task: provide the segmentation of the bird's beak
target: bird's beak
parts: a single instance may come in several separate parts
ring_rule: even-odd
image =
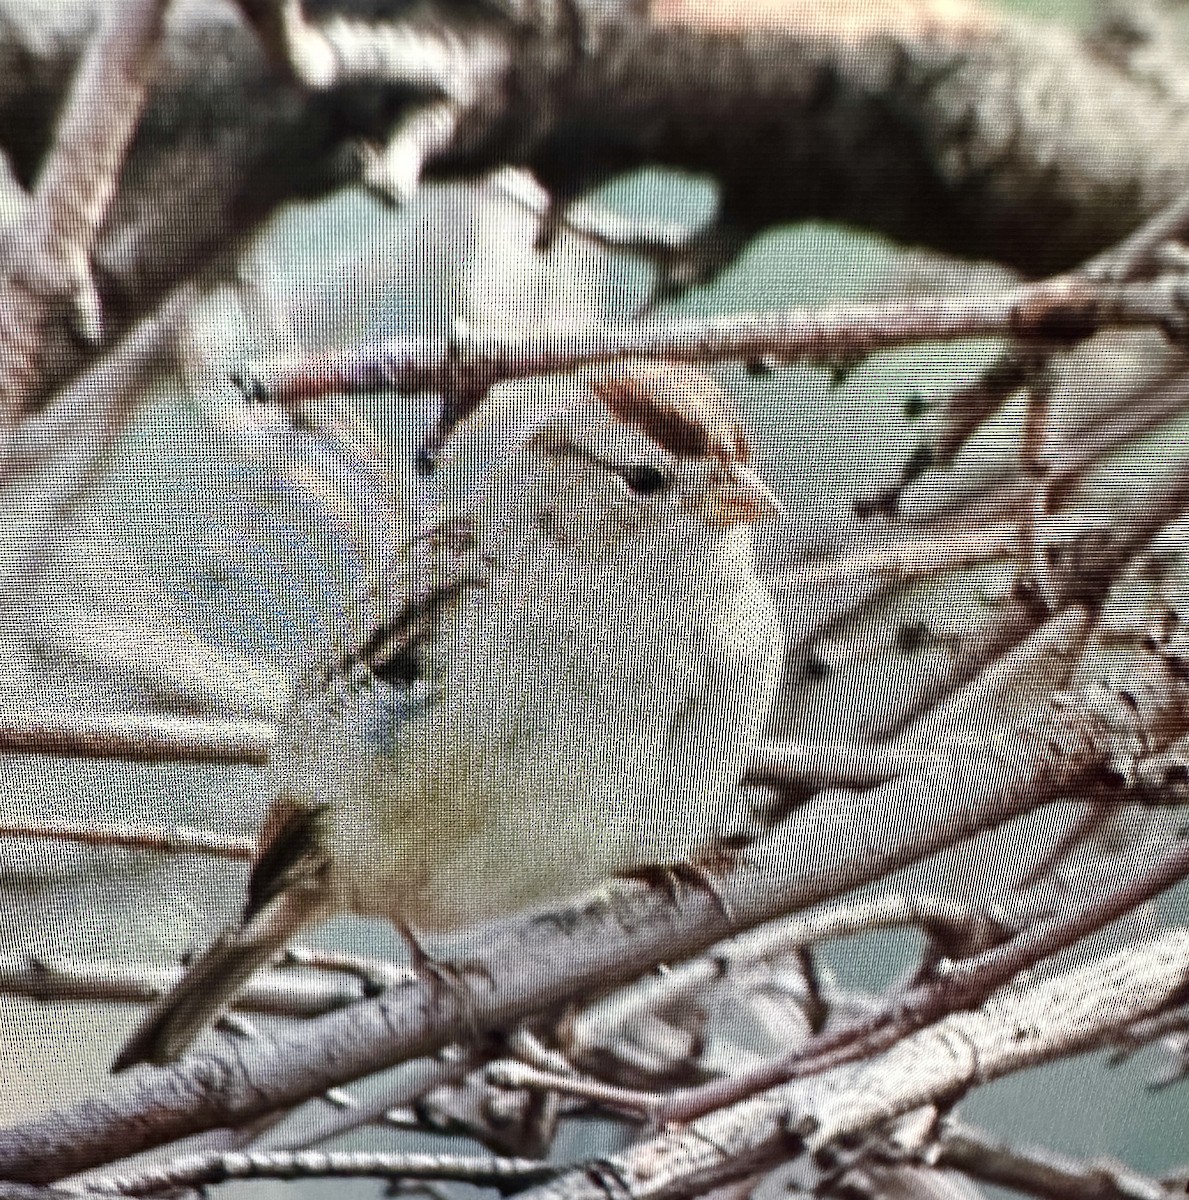
[[[775,495],[754,470],[742,464],[732,464],[725,473],[722,482],[712,490],[707,500],[707,517],[711,524],[724,528],[746,523],[752,524],[777,517],[783,513],[783,507]]]

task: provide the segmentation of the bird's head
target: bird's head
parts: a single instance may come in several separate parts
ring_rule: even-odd
[[[527,513],[535,528],[556,543],[601,554],[620,550],[625,543],[697,547],[725,539],[747,540],[751,525],[779,514],[779,503],[750,464],[750,445],[727,396],[711,377],[693,368],[667,363],[633,363],[581,373],[563,399],[527,431],[502,474],[508,505]]]

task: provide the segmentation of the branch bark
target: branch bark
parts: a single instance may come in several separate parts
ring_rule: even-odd
[[[423,985],[387,994],[279,1036],[271,1046],[227,1046],[166,1069],[135,1071],[96,1097],[0,1133],[0,1177],[43,1183],[203,1130],[241,1122],[284,1108],[397,1062],[432,1053],[457,1038],[459,1029],[507,1028],[540,1011],[638,977],[658,963],[695,954],[730,932],[723,906],[743,929],[841,893],[1063,794],[1113,768],[1121,774],[1137,755],[1176,738],[1189,729],[1189,671],[1170,650],[1153,656],[1126,697],[1094,688],[1054,701],[1010,735],[921,778],[903,777],[859,797],[847,792],[823,792],[789,824],[752,848],[747,865],[720,880],[717,897],[690,890],[675,898],[644,886],[621,885],[552,912],[528,914],[477,932],[462,944],[481,982],[465,998]]]
[[[943,1103],[975,1086],[1039,1063],[1097,1048],[1115,1030],[1172,1002],[1185,987],[1189,932],[1179,929],[1144,945],[1130,948],[1033,986],[999,992],[978,1011],[950,1016],[867,1062],[843,1066],[821,1076],[784,1085],[743,1103],[709,1114],[681,1130],[648,1139],[623,1152],[524,1193],[523,1200],[607,1200],[609,1193],[637,1200],[676,1200],[806,1151],[811,1152],[845,1136],[860,1133],[929,1103]]]

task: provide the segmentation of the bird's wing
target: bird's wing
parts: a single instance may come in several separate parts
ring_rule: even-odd
[[[331,863],[325,837],[320,836],[320,824],[328,807],[326,803],[308,804],[283,790],[275,798],[265,818],[258,840],[258,847],[249,879],[242,920],[245,925],[282,893],[309,892],[311,897],[323,889]]]
[[[480,553],[473,521],[466,516],[439,520],[409,542],[396,566],[379,616],[366,640],[341,661],[345,669],[360,665],[377,678],[392,685],[408,687],[432,677],[439,636],[452,615],[471,593],[488,585],[491,563]]]

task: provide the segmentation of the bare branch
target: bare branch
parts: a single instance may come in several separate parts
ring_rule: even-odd
[[[803,1148],[810,1152],[996,1078],[1050,1060],[1094,1049],[1118,1027],[1166,1006],[1185,986],[1189,932],[1178,930],[1032,986],[999,992],[978,1011],[952,1015],[904,1040],[871,1061],[840,1066],[822,1076],[785,1084],[737,1105],[708,1114],[684,1128],[646,1140],[600,1162],[597,1169],[580,1169],[524,1194],[525,1200],[607,1200],[604,1179],[611,1178],[630,1200],[675,1200],[796,1155]]]
[[[927,297],[822,310],[801,309],[691,320],[533,333],[475,333],[452,339],[397,340],[350,348],[297,361],[285,360],[255,365],[243,378],[244,389],[256,399],[285,406],[323,394],[393,389],[401,393],[483,394],[498,382],[638,357],[698,363],[728,360],[825,363],[857,361],[877,351],[922,341],[944,341],[1000,335],[1079,340],[1107,326],[1177,323],[1183,302],[1179,275],[1153,284],[1095,288],[1073,274],[1017,289],[981,296]]]
[[[609,1084],[572,1072],[560,1073],[546,1070],[513,1060],[499,1060],[488,1065],[486,1079],[497,1087],[549,1092],[587,1101],[610,1110],[643,1117],[660,1110],[664,1097],[657,1093],[646,1093]]]
[[[1102,382],[1094,359],[1071,362],[1059,385],[1059,400],[1069,411],[1068,428],[1053,436],[1047,451],[1048,463],[1047,491],[1053,504],[1060,504],[1081,478],[1111,454],[1186,409],[1185,362],[1181,354],[1154,347],[1147,352],[1156,362],[1135,363],[1130,378],[1109,377]],[[928,495],[919,515],[900,507],[897,511],[902,520],[913,522],[927,520],[930,526],[976,515],[985,523],[1020,511],[1027,501],[1028,481],[1020,474],[1018,461],[1014,459],[971,484],[960,471],[949,475],[929,473]],[[873,509],[891,508],[904,491],[904,479],[864,504]],[[911,472],[914,481],[936,460],[931,450],[923,456],[922,469]]]
[[[1107,1160],[1080,1162],[1057,1155],[1047,1150],[1022,1150],[991,1139],[981,1132],[951,1120],[944,1124],[935,1149],[928,1156],[935,1165],[955,1169],[983,1182],[1014,1189],[1046,1200],[1169,1200],[1169,1191],[1157,1180],[1143,1176],[1118,1163]]]
[[[929,713],[946,697],[1033,632],[1048,613],[1079,605],[1100,606],[1111,592],[1121,572],[1182,515],[1189,502],[1189,460],[1175,462],[1171,471],[1152,482],[1149,488],[1131,495],[1114,510],[1109,528],[1089,526],[1084,532],[1052,543],[1046,539],[1042,529],[1036,532],[1037,554],[1043,559],[1045,578],[1043,599],[1026,580],[994,608],[988,619],[949,647],[949,655],[930,673],[920,673],[896,695],[897,709],[872,719],[868,735],[874,739],[887,738],[903,733],[918,719],[931,720]]]
[[[918,535],[877,549],[831,557],[821,562],[806,563],[769,577],[766,582],[774,589],[815,588],[824,583],[845,582],[858,584],[871,577],[893,583],[923,578],[946,571],[1009,558],[1020,552],[1019,526],[1013,522],[1000,522],[965,532],[938,532],[931,535]]]
[[[1135,1022],[1117,1035],[1109,1060],[1112,1066],[1117,1066],[1142,1047],[1169,1036],[1189,1032],[1189,1007],[1182,1005]]]
[[[147,1003],[159,997],[176,982],[180,970],[153,968],[117,962],[76,962],[65,958],[25,955],[0,956],[0,993],[28,996],[45,1002],[73,1000],[119,1003]],[[366,992],[357,982],[329,977],[298,977],[292,972],[272,971],[258,974],[237,997],[233,1006],[240,1011],[309,1018],[334,1011],[361,998]]]
[[[0,751],[119,759],[148,762],[175,761],[238,763],[260,765],[268,761],[276,731],[270,722],[217,720],[130,713],[117,715],[39,710],[15,711],[0,712]]]
[[[1086,610],[1074,607],[1047,621],[947,699],[937,701],[943,684],[953,684],[958,671],[933,683],[923,697],[907,695],[912,707],[897,716],[896,725],[905,727],[895,740],[856,744],[852,742],[809,745],[792,742],[774,742],[757,747],[748,770],[748,779],[814,787],[864,787],[888,781],[900,774],[923,774],[947,758],[968,753],[972,745],[986,742],[988,732],[1015,718],[1026,708],[1021,699],[1043,700],[1066,683],[1081,657],[1093,625]],[[964,643],[964,653],[972,659],[978,652],[990,658],[1008,642],[1002,627],[992,623],[990,630]],[[954,667],[964,665],[962,647],[953,657]],[[1007,626],[1007,634],[1023,627],[1024,615],[1019,609],[1020,626]]]
[[[959,736],[951,740],[928,745],[891,743],[857,744],[850,742],[812,744],[785,742],[770,743],[756,749],[746,777],[751,781],[773,781],[815,788],[832,787],[865,787],[886,782],[901,774],[922,775],[945,757],[966,752],[976,738]]]
[[[141,826],[123,823],[103,823],[73,824],[54,822],[0,821],[0,840],[8,838],[45,840],[144,850],[170,854],[198,854],[242,860],[250,859],[256,851],[256,839],[252,837],[238,837],[178,826],[170,827]]]
[[[91,254],[113,198],[126,153],[144,106],[161,34],[167,0],[139,0],[113,9],[105,29],[97,36],[74,81],[57,133],[25,216],[10,234],[12,257],[0,282],[0,362],[0,407],[8,424],[45,398],[51,386],[65,376],[77,351],[55,362],[53,343],[69,331],[89,347],[103,340],[102,306],[91,272]]]
[[[376,1177],[397,1181],[409,1179],[458,1181],[508,1192],[555,1177],[559,1167],[526,1159],[480,1158],[422,1153],[328,1152],[271,1150],[200,1154],[174,1160],[157,1168],[136,1173],[89,1176],[79,1194],[143,1195],[178,1188],[201,1188],[234,1180]]]

